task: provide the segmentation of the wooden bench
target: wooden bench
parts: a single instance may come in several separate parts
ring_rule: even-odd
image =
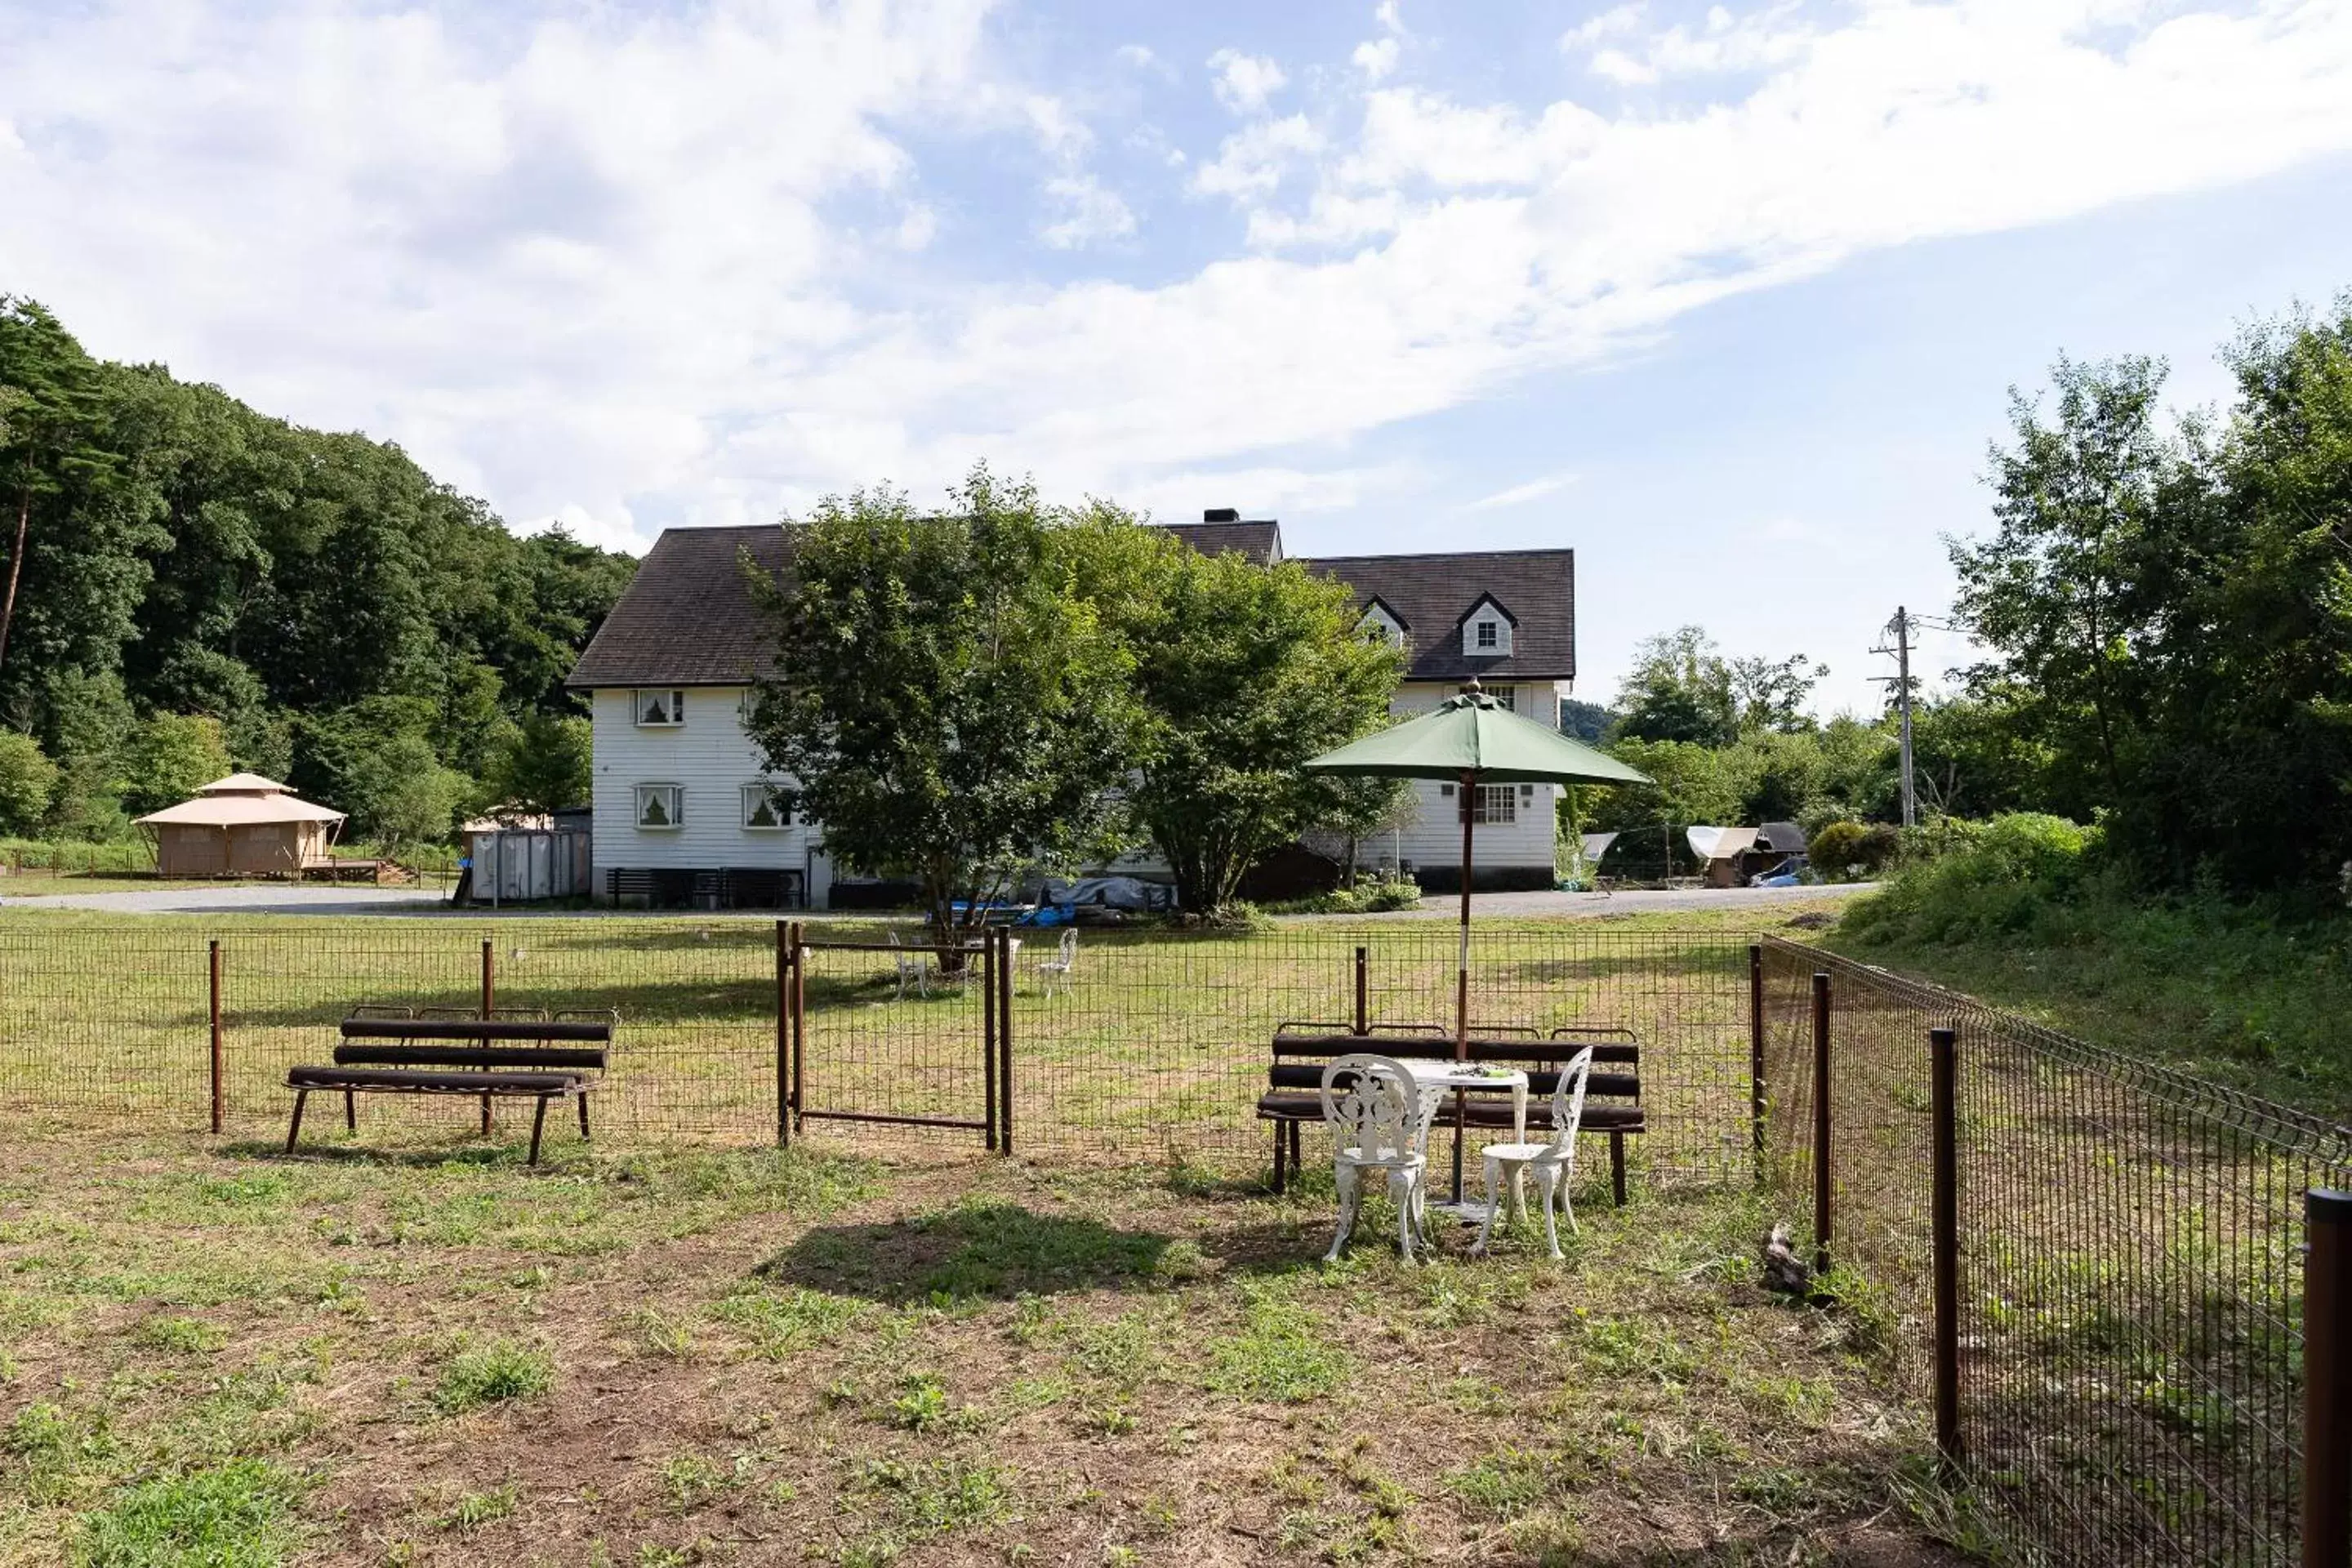
[[[1625,1137],[1647,1131],[1640,1093],[1638,1037],[1622,1026],[1568,1026],[1544,1036],[1530,1028],[1483,1026],[1467,1045],[1468,1059],[1525,1069],[1528,1079],[1527,1126],[1530,1135],[1552,1130],[1550,1100],[1562,1068],[1589,1044],[1595,1052],[1579,1131],[1610,1137],[1612,1198],[1622,1207],[1626,1198]],[[1368,1052],[1399,1058],[1448,1059],[1454,1055],[1454,1040],[1434,1026],[1376,1026],[1367,1034],[1286,1024],[1274,1036],[1267,1091],[1258,1100],[1257,1117],[1274,1123],[1276,1191],[1286,1190],[1287,1171],[1298,1167],[1300,1127],[1321,1121],[1320,1087],[1324,1068],[1339,1056]],[[1492,1090],[1465,1090],[1461,1118],[1465,1128],[1502,1130],[1512,1126],[1512,1107],[1507,1086]]]
[[[489,1100],[495,1098],[528,1098],[537,1100],[528,1163],[537,1163],[548,1104],[555,1099],[575,1101],[583,1139],[590,1133],[588,1095],[606,1064],[617,1016],[609,1011],[518,1016],[512,1010],[483,1016],[421,1016],[413,1009],[367,1006],[342,1020],[332,1066],[295,1066],[286,1082],[296,1094],[287,1142],[287,1152],[294,1152],[310,1092],[341,1092],[345,1102],[347,1130],[356,1130],[355,1098],[361,1092],[456,1095],[481,1100],[487,1131]]]

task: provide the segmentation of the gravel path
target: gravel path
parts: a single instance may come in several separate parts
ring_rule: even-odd
[[[101,893],[61,894],[10,898],[0,889],[0,907],[10,909],[67,909],[121,913],[212,914],[278,913],[308,915],[378,914],[414,914],[443,906],[440,893],[409,888],[377,889],[344,886],[257,884],[238,887],[169,888]]]

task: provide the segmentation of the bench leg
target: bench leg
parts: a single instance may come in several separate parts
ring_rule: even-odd
[[[546,1095],[537,1097],[536,1109],[527,1163],[536,1165],[539,1157],[548,1100]]]
[[[1610,1136],[1612,1193],[1615,1206],[1622,1208],[1626,1203],[1625,1148],[1623,1132],[1612,1131]]]
[[[1295,1177],[1300,1167],[1301,1147],[1301,1123],[1294,1120],[1288,1125],[1288,1137],[1291,1172]]]
[[[582,1137],[585,1140],[590,1137],[590,1116],[587,1092],[583,1089],[577,1097],[578,1120]]]
[[[307,1100],[308,1090],[298,1090],[291,1117],[286,1148],[286,1152],[290,1155],[295,1152],[299,1133]]]
[[[344,1093],[347,1131],[355,1132],[356,1128],[355,1109],[355,1096],[353,1091],[347,1089]]]
[[[1279,1120],[1272,1123],[1274,1142],[1273,1164],[1273,1192],[1278,1196],[1286,1192],[1286,1158],[1287,1144],[1286,1125]]]

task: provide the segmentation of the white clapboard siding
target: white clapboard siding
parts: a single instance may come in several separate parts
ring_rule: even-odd
[[[746,829],[741,823],[741,787],[763,777],[759,752],[742,730],[740,715],[741,688],[688,688],[685,723],[673,729],[635,724],[634,692],[627,689],[597,689],[593,698],[593,859],[601,897],[606,873],[613,868],[710,869],[742,868],[800,869],[809,873],[810,901],[821,907],[827,877],[815,832],[796,816],[793,826],[782,830]],[[679,826],[650,830],[636,826],[635,787],[657,784],[677,784],[685,791]]]
[[[1363,841],[1358,856],[1366,866],[1387,866],[1402,859],[1419,868],[1459,867],[1460,825],[1453,799],[1442,795],[1438,783],[1415,780],[1416,811],[1395,830]],[[1538,784],[1517,802],[1517,819],[1509,825],[1476,824],[1473,837],[1474,869],[1552,868],[1558,786]],[[1399,688],[1391,702],[1392,711],[1402,717],[1429,712],[1460,688],[1456,683],[1409,682]],[[1517,712],[1538,720],[1558,711],[1557,687],[1548,683],[1519,683],[1513,688]]]

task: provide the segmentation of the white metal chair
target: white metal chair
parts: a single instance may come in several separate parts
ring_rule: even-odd
[[[890,931],[887,940],[893,951],[891,956],[896,971],[897,988],[894,1000],[903,1000],[911,983],[920,997],[928,998],[928,960],[919,952],[902,950],[903,946],[898,932]]]
[[[1424,1224],[1425,1128],[1421,1112],[1422,1097],[1415,1080],[1395,1058],[1368,1054],[1338,1057],[1326,1067],[1319,1084],[1322,1111],[1334,1138],[1335,1181],[1340,1204],[1338,1230],[1326,1261],[1338,1261],[1354,1226],[1360,1207],[1363,1175],[1367,1171],[1382,1173],[1399,1215],[1399,1242],[1403,1259],[1412,1263]]]
[[[1072,981],[1078,940],[1078,931],[1075,927],[1063,931],[1055,957],[1040,958],[1034,966],[1043,983],[1045,998],[1050,1000],[1054,994],[1057,980],[1066,989]]]
[[[1560,1071],[1551,1098],[1551,1135],[1549,1141],[1489,1144],[1482,1150],[1487,1213],[1472,1252],[1485,1254],[1496,1217],[1507,1191],[1514,1214],[1520,1210],[1523,1179],[1531,1173],[1542,1196],[1546,1237],[1552,1259],[1562,1258],[1554,1222],[1554,1203],[1567,1217],[1571,1235],[1578,1231],[1568,1193],[1574,1168],[1577,1140],[1594,1050],[1589,1046],[1578,1052]]]

